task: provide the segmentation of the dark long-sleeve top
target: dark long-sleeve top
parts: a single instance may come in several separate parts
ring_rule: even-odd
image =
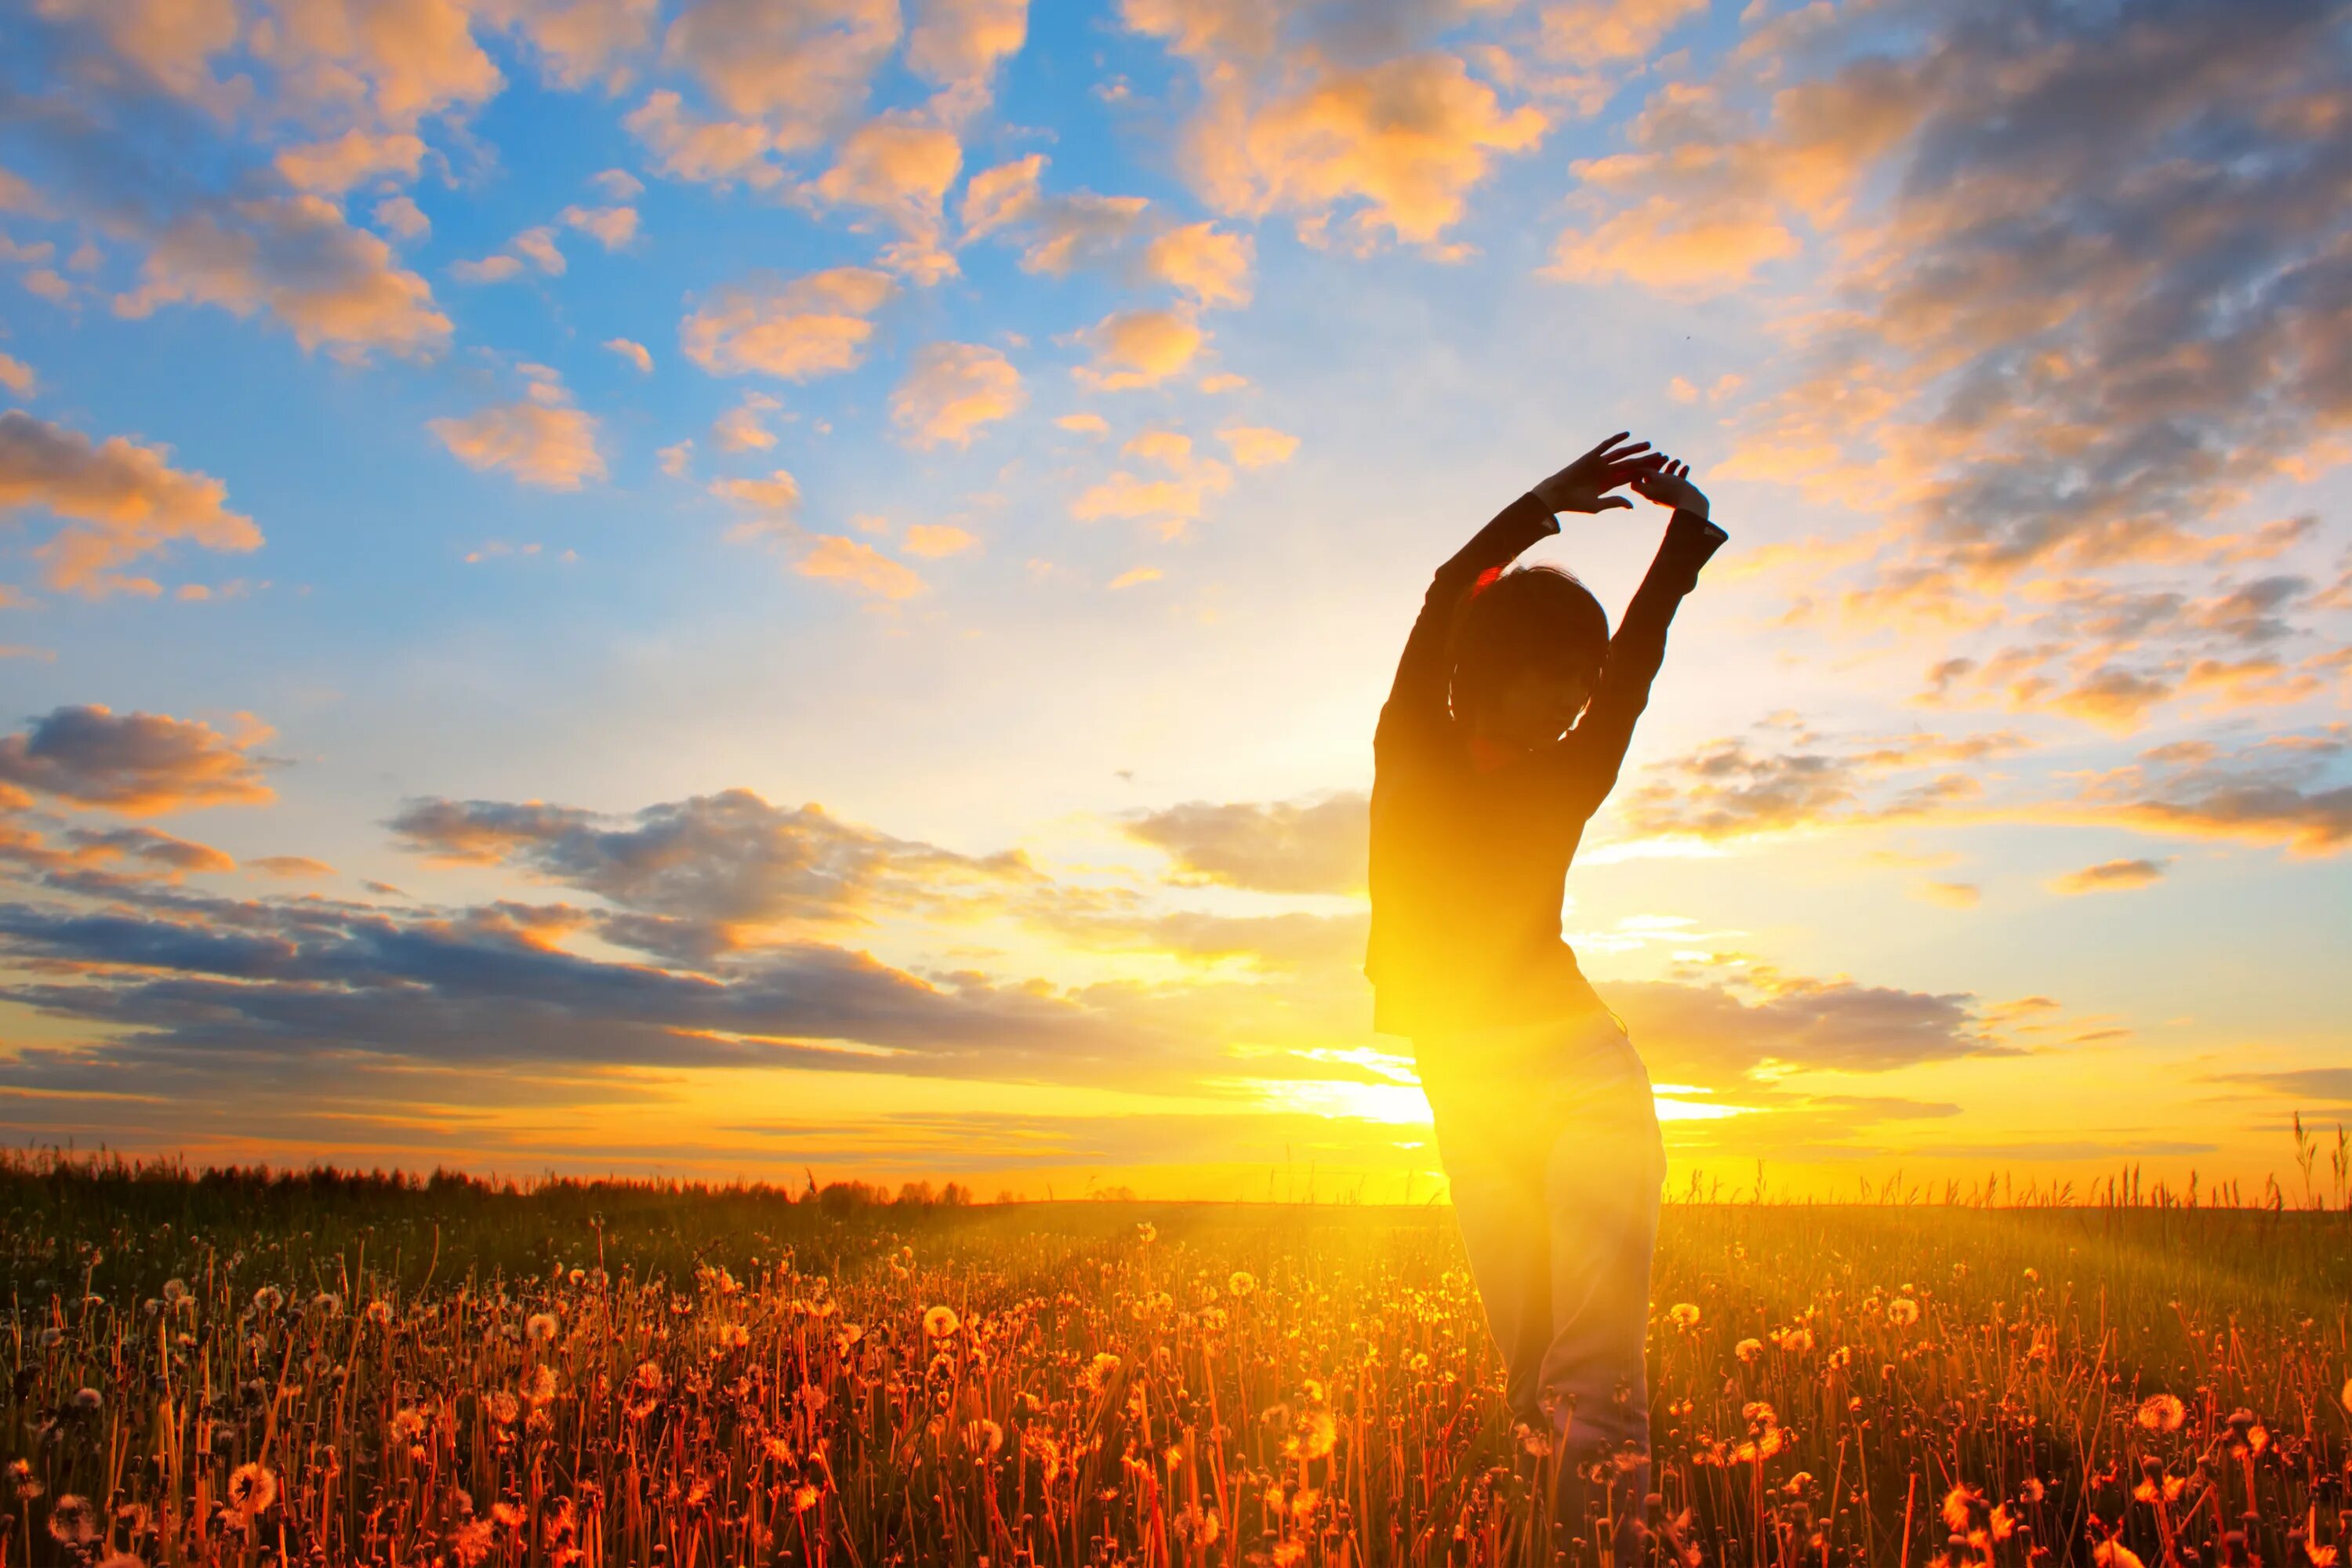
[[[1587,822],[1611,792],[1664,657],[1668,625],[1701,567],[1727,535],[1696,513],[1675,511],[1654,559],[1609,643],[1599,681],[1580,721],[1557,741],[1487,768],[1472,760],[1467,729],[1450,710],[1453,623],[1481,574],[1503,567],[1559,524],[1531,493],[1509,504],[1437,571],[1408,639],[1374,735],[1375,780],[1370,806],[1370,924],[1365,972],[1375,986],[1374,1030],[1424,1039],[1471,1028],[1597,1013],[1603,1007],[1560,933],[1565,876]]]

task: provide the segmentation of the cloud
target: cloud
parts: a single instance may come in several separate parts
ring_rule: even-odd
[[[978,544],[978,539],[967,530],[951,524],[921,523],[909,526],[905,531],[902,542],[907,554],[927,559],[946,557],[971,550]]]
[[[236,0],[44,0],[35,9],[47,21],[79,21],[91,27],[104,46],[116,57],[177,97],[215,107],[225,107],[222,86],[213,76],[211,59],[234,47],[239,31]]]
[[[1409,243],[1436,247],[1464,215],[1469,192],[1486,178],[1496,155],[1533,151],[1549,127],[1545,112],[1528,103],[1507,109],[1493,87],[1473,76],[1461,57],[1414,39],[1404,26],[1391,29],[1375,58],[1361,58],[1360,40],[1332,35],[1357,21],[1344,13],[1245,7],[1192,0],[1128,0],[1123,12],[1129,27],[1158,37],[1195,68],[1202,94],[1183,142],[1186,172],[1202,196],[1221,212],[1255,219],[1278,211],[1298,214],[1313,231],[1340,213],[1365,240],[1384,233]],[[1447,6],[1426,6],[1411,22],[1443,28]]]
[[[23,362],[5,353],[0,353],[0,387],[5,387],[18,399],[30,399],[34,395],[37,378],[33,369]]]
[[[1189,314],[1177,310],[1146,309],[1115,312],[1098,321],[1087,335],[1094,349],[1093,363],[1077,369],[1079,379],[1100,390],[1114,391],[1155,385],[1190,365],[1204,342],[1204,334]]]
[[[373,212],[374,222],[395,240],[412,242],[426,236],[432,231],[430,220],[409,196],[402,195],[384,198],[376,204]]]
[[[2169,861],[2142,858],[2114,859],[2092,865],[2053,879],[2046,885],[2053,891],[2067,895],[2141,888],[2163,878]]]
[[[1110,591],[1117,591],[1160,580],[1163,574],[1159,568],[1149,566],[1139,566],[1128,570],[1112,578],[1106,585]]]
[[[740,119],[761,121],[772,131],[773,144],[788,152],[813,145],[862,100],[874,74],[898,41],[901,24],[897,0],[812,0],[784,7],[761,0],[702,0],[686,6],[670,25],[663,47],[666,60],[690,72],[723,110]]]
[[[952,342],[929,343],[915,354],[908,374],[891,397],[892,416],[904,440],[919,448],[945,444],[966,447],[980,426],[1012,416],[1024,405],[1024,395],[1017,371],[1000,351],[983,345]]]
[[[646,147],[660,172],[674,178],[726,186],[739,181],[757,190],[773,186],[785,178],[784,169],[771,157],[782,145],[776,132],[759,121],[714,121],[699,118],[685,108],[682,97],[673,90],[655,91],[622,121]]]
[[[896,290],[887,274],[867,268],[843,266],[790,280],[759,278],[714,289],[680,323],[680,346],[688,358],[711,374],[761,374],[798,381],[856,368],[874,331],[872,317]]]
[[[1025,42],[1028,0],[921,0],[905,52],[908,68],[947,89],[949,113],[970,113],[985,103],[987,85],[999,63],[1017,53]]]
[[[545,76],[560,86],[577,89],[603,79],[616,88],[625,70],[619,63],[645,47],[658,13],[658,0],[489,0],[480,8],[492,20],[524,36],[540,55]]]
[[[567,270],[567,261],[554,242],[554,230],[549,226],[538,226],[519,232],[509,242],[509,247],[517,255],[530,261],[542,272],[551,275],[561,275]]]
[[[247,715],[238,715],[240,733],[228,736],[203,722],[143,712],[119,714],[101,705],[59,707],[32,721],[27,730],[0,739],[0,798],[37,795],[133,816],[146,816],[226,804],[260,804],[274,798],[251,748],[268,740],[271,731]]]
[[[960,215],[965,240],[977,238],[1019,220],[1034,208],[1039,198],[1039,183],[1046,160],[1044,154],[1034,153],[978,172],[967,182]]]
[[[777,437],[762,424],[764,416],[782,408],[779,400],[759,393],[747,393],[738,405],[721,414],[712,426],[713,438],[723,451],[767,450],[776,446]]]
[[[1547,53],[1577,59],[1624,60],[1646,58],[1660,40],[1687,19],[1706,10],[1706,0],[1559,0],[1542,8],[1540,25]]]
[[[602,480],[607,469],[598,444],[598,421],[570,404],[560,381],[549,371],[532,377],[528,396],[516,402],[487,406],[463,417],[443,417],[428,421],[427,426],[457,458],[477,470],[504,470],[522,483],[551,489],[576,490],[587,480]]]
[[[408,802],[387,824],[401,847],[442,862],[512,868],[635,912],[730,928],[729,942],[786,938],[839,925],[863,924],[888,910],[929,908],[950,889],[1030,883],[1036,874],[1019,855],[971,858],[838,818],[816,805],[782,807],[738,788],[655,805],[621,818],[547,804],[427,798]]]
[[[1762,250],[1798,246],[1824,263],[1812,306],[1783,316],[1787,374],[1741,416],[1727,475],[1783,482],[1886,517],[1890,531],[1847,572],[1851,605],[1896,625],[1999,618],[2000,595],[2060,573],[2115,580],[2133,569],[2200,562],[2237,546],[2235,512],[2263,485],[2332,462],[2352,400],[2342,310],[2341,130],[2326,111],[2341,76],[2333,18],[2290,0],[2052,10],[2016,2],[1973,9],[1901,1],[1829,17],[1801,52],[1738,52],[1712,82],[1663,85],[1633,121],[1628,150],[1579,165],[1592,216],[1569,243],[1608,233],[1701,236],[1709,225],[1786,237],[1717,246],[1719,282],[1734,284]],[[2076,672],[2065,710],[2117,730],[2138,721],[2161,676],[2121,664]],[[1626,263],[1686,283],[1706,268],[1695,239],[1683,274],[1647,252]]]
[[[2307,636],[2288,617],[2321,605],[2309,578],[2278,572],[2258,578],[2220,582],[2200,594],[2150,582],[2141,574],[2127,586],[2093,576],[2047,575],[2021,583],[2005,606],[1988,600],[1986,621],[2003,640],[1975,654],[1943,658],[1928,670],[1928,686],[1916,700],[1935,707],[1996,704],[2015,711],[2060,711],[2119,735],[2137,730],[2158,709],[2179,698],[2204,698],[2211,707],[2234,709],[2295,702],[2325,689],[2323,654],[2291,668],[2277,650]]]
[[[654,362],[649,351],[642,344],[623,336],[604,341],[602,346],[625,359],[642,374],[651,374],[654,368]]]
[[[1608,987],[1610,1003],[1624,1018],[1656,1080],[1713,1084],[1738,1079],[1761,1067],[1852,1072],[1877,1072],[1971,1056],[2018,1054],[1989,1032],[1968,993],[1928,994],[1835,980],[1785,976],[1767,967],[1754,966],[1737,978],[1716,978],[1696,971],[1669,981],[1620,981]]]
[[[1217,885],[1267,892],[1359,894],[1367,887],[1368,820],[1366,798],[1360,793],[1339,792],[1322,798],[1298,802],[1245,803],[1190,802],[1160,810],[1134,813],[1120,821],[1126,835],[1168,854],[1173,865],[1170,879],[1179,885]]]
[[[1121,468],[1081,493],[1071,502],[1071,516],[1084,522],[1109,518],[1138,521],[1150,524],[1163,540],[1176,538],[1201,516],[1207,499],[1230,488],[1231,471],[1221,461],[1196,457],[1190,438],[1172,430],[1145,430],[1125,445],[1123,455],[1150,462],[1164,470],[1164,477],[1145,478]]]
[[[1254,240],[1247,235],[1221,232],[1213,224],[1202,222],[1181,226],[1157,237],[1145,250],[1147,274],[1186,293],[1202,307],[1246,305],[1251,298],[1250,271],[1254,258]]]
[[[1633,837],[1685,837],[1720,840],[1916,818],[1982,793],[1981,765],[2031,749],[2030,740],[2013,731],[1990,731],[1952,739],[1919,731],[1890,738],[1860,737],[1831,742],[1800,726],[1779,738],[1758,742],[1739,738],[1718,740],[1643,768],[1639,784],[1617,791],[1606,810],[1612,823]],[[1768,733],[1786,727],[1769,720],[1757,728]]]
[[[450,266],[450,272],[462,282],[480,284],[508,281],[522,275],[523,263],[520,258],[510,254],[497,254],[486,258],[460,259]]]
[[[1108,423],[1101,416],[1087,412],[1080,412],[1058,416],[1055,422],[1058,427],[1074,433],[1098,436],[1107,435],[1108,430]]]
[[[559,214],[558,221],[568,226],[588,234],[607,251],[619,250],[632,242],[638,232],[639,217],[636,208],[627,205],[588,207],[574,205],[566,207]]]
[[[379,133],[353,127],[338,138],[279,150],[273,163],[281,177],[299,191],[321,195],[339,195],[365,182],[390,176],[404,182],[415,180],[426,148],[421,138],[405,132]]]
[[[486,102],[503,87],[502,76],[472,35],[466,8],[457,0],[274,0],[271,26],[248,30],[246,42],[254,54],[275,68],[282,93],[310,99],[320,108],[368,115],[382,124],[405,130],[427,116]]]
[[[1234,426],[1218,431],[1219,438],[1225,442],[1236,463],[1246,470],[1287,462],[1300,443],[1297,437],[1274,428],[1263,426]]]
[[[896,227],[904,240],[885,254],[891,266],[927,285],[956,272],[956,262],[939,247],[944,195],[961,167],[961,151],[955,132],[901,113],[881,115],[858,127],[842,142],[833,164],[813,185],[814,194],[827,205],[865,208]]]
[[[2307,1100],[2352,1102],[2352,1067],[2322,1068],[2221,1073],[2210,1075],[2206,1081],[2251,1086],[2278,1095]]]
[[[247,868],[272,877],[291,879],[319,879],[337,875],[334,867],[311,858],[293,855],[273,855],[256,858],[247,862]]]
[[[265,310],[286,325],[306,350],[321,347],[348,357],[362,357],[373,349],[413,357],[438,349],[450,337],[450,321],[436,309],[425,279],[397,268],[383,239],[347,224],[337,206],[315,195],[257,198],[198,207],[168,223],[155,237],[144,262],[139,289],[116,300],[118,314],[142,318],[163,303],[214,304],[243,318]]]
[[[817,535],[812,540],[810,548],[795,562],[795,570],[804,576],[836,582],[888,602],[901,601],[922,594],[927,586],[915,572],[861,541],[836,535]]]
[[[2289,733],[2267,737],[2228,754],[2206,741],[2177,742],[2148,751],[2132,764],[2094,774],[2085,781],[2075,807],[2087,818],[2159,835],[2236,841],[2278,847],[2298,856],[2331,855],[2352,844],[2352,783],[2335,783],[2348,744],[2340,723],[2317,733]]]
[[[167,449],[114,437],[101,443],[17,410],[0,411],[0,513],[36,508],[60,520],[65,526],[36,551],[51,587],[94,596],[115,591],[156,592],[153,582],[121,576],[118,568],[181,542],[237,553],[259,548],[263,536],[249,518],[226,510],[226,485],[204,474],[173,468]]]
[[[772,520],[788,520],[797,514],[802,494],[797,481],[790,472],[779,468],[763,479],[731,478],[714,480],[709,487],[710,492]]]

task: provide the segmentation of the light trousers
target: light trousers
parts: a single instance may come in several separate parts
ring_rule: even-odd
[[[1473,1278],[1507,1370],[1507,1396],[1514,1419],[1549,1436],[1559,1461],[1554,1502],[1561,1540],[1598,1542],[1597,1520],[1614,1521],[1618,1564],[1628,1563],[1649,1482],[1649,1395],[1644,1358],[1652,1267],[1666,1165],[1648,1074],[1623,1029],[1604,1013],[1561,1022],[1487,1029],[1416,1040],[1415,1052]]]

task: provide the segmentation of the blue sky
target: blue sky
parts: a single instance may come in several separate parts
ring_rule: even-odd
[[[1946,1162],[2065,1181],[2131,1158],[2245,1176],[2284,1168],[2284,1116],[2344,1111],[2345,573],[2344,22],[2333,9],[2182,4],[2063,10],[1600,0],[1261,6],[1175,0],[1026,12],[1017,0],[835,0],[788,13],[725,0],[47,0],[9,20],[0,132],[0,644],[5,689],[0,1113],[23,1137],[208,1152],[534,1168],[852,1171],[1249,1191],[1286,1142],[1380,1184],[1430,1168],[1403,1042],[1370,1034],[1359,862],[1370,721],[1429,572],[1493,510],[1602,434],[1626,427],[1693,462],[1732,539],[1685,607],[1623,782],[1571,878],[1567,932],[1649,1053],[1683,1165],[1742,1172],[1762,1158],[1823,1184]],[[1649,508],[1576,520],[1543,548],[1622,608],[1663,521]],[[277,942],[224,964],[224,932]]]

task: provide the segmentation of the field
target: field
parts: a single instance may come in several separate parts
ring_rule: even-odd
[[[465,1182],[213,1175],[21,1159],[0,1168],[0,1287],[9,1305],[0,1563],[154,1562],[709,1565],[1495,1563],[1550,1562],[1533,1500],[1542,1464],[1499,1415],[1498,1374],[1444,1208],[1088,1204],[959,1205],[792,1201],[784,1192],[562,1184],[522,1194]],[[2347,1530],[2352,1215],[2141,1205],[2043,1208],[1675,1205],[1664,1226],[1651,1353],[1658,1486],[1684,1561],[1719,1563],[2333,1563]]]

